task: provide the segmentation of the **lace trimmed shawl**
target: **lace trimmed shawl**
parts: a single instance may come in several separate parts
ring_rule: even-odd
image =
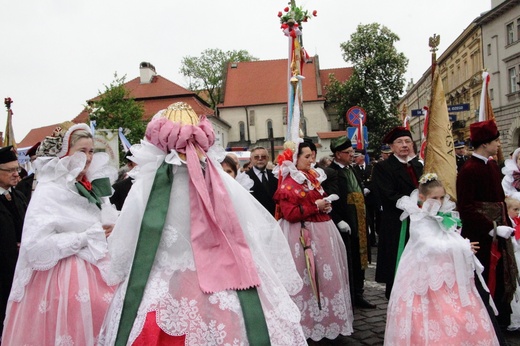
[[[273,170],[273,175],[278,178],[281,171],[281,180],[285,179],[286,176],[290,175],[293,180],[300,184],[306,184],[310,191],[315,189],[312,183],[305,175],[302,171],[298,170],[293,162],[287,160],[282,162],[282,166],[276,165]],[[318,182],[320,183],[319,192],[323,195],[324,191],[321,186],[321,183],[327,179],[326,173],[322,169],[318,167],[311,168],[316,175]]]
[[[104,231],[102,227],[102,211],[96,206],[80,195],[75,187],[76,177],[85,167],[86,157],[84,153],[78,152],[73,155],[62,158],[41,157],[35,161],[35,165],[39,183],[31,198],[31,202],[26,213],[20,251],[11,292],[9,299],[15,301],[20,301],[23,297],[26,286],[30,280],[34,270],[47,270],[55,266],[60,260],[69,256],[75,255],[97,266],[101,269],[107,264],[107,245]],[[86,176],[93,178],[107,176],[114,179],[117,175],[117,169],[108,166],[108,155],[104,153],[95,153]],[[102,208],[112,208],[109,204]]]

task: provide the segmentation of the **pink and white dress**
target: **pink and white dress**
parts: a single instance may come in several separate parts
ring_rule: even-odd
[[[130,172],[135,180],[113,232],[108,241],[111,258],[110,280],[121,283],[114,296],[103,325],[99,345],[113,345],[117,338],[133,260],[139,239],[140,229],[156,172],[163,162],[172,164],[173,179],[169,201],[169,206],[157,251],[136,316],[132,323],[127,345],[165,344],[170,345],[248,345],[248,341],[242,309],[236,290],[225,289],[207,294],[202,290],[192,237],[191,215],[202,212],[199,205],[194,209],[190,189],[190,173],[187,164],[173,148],[168,154],[144,139],[141,144],[132,146],[133,161],[139,164]],[[300,322],[300,315],[298,309],[291,299],[289,294],[295,294],[302,288],[302,281],[295,269],[287,243],[275,219],[236,180],[219,168],[218,173],[229,196],[231,203],[225,207],[234,209],[253,258],[253,262],[260,279],[257,290],[272,345],[306,345]],[[209,152],[206,160],[213,160],[213,167],[221,167]],[[218,271],[223,280],[230,275],[229,270]],[[199,166],[204,167],[209,162],[202,162]],[[207,269],[215,271],[215,267]]]
[[[336,226],[328,214],[319,212],[314,201],[325,198],[325,193],[319,183],[327,177],[323,171],[311,170],[305,173],[297,169],[292,162],[286,161],[282,167],[283,180],[274,197],[279,204],[282,217],[279,221],[280,225],[289,245],[297,269],[304,282],[303,289],[292,298],[300,310],[302,327],[306,338],[318,341],[323,338],[334,339],[341,335],[347,336],[353,333],[353,314],[348,273],[347,253],[342,239]],[[311,253],[315,270],[309,270],[306,263]],[[307,243],[305,248],[301,241],[302,223],[305,229],[304,233]],[[317,289],[312,288],[316,282]],[[314,271],[315,279],[311,278]]]
[[[2,345],[96,345],[104,317],[113,295],[114,287],[110,287],[104,280],[100,269],[108,264],[107,255],[107,244],[102,224],[102,211],[95,205],[79,194],[75,185],[75,178],[85,166],[86,156],[80,152],[64,158],[40,158],[36,161],[39,184],[32,196],[25,220],[20,252],[7,309],[4,332],[2,338]],[[114,179],[117,174],[116,170],[107,167],[108,157],[105,153],[96,153],[93,159],[87,177],[91,179],[100,178],[99,174],[110,172]]]
[[[389,346],[422,345],[499,345],[489,315],[474,284],[474,271],[482,273],[482,266],[473,254],[468,240],[461,237],[453,223],[458,217],[458,213],[454,211],[455,204],[447,198],[442,203],[431,200],[425,201],[422,208],[418,207],[418,193],[416,189],[410,197],[402,197],[397,203],[397,207],[404,210],[401,220],[410,215],[410,238],[401,256],[387,310],[387,319],[384,344]],[[442,211],[449,220],[445,220],[437,213]]]

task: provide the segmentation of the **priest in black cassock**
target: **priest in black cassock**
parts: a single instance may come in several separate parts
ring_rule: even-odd
[[[23,194],[13,188],[17,184],[20,170],[17,157],[12,146],[0,148],[0,335],[2,334],[7,302],[11,288],[16,264],[18,258],[18,254],[27,203]]]

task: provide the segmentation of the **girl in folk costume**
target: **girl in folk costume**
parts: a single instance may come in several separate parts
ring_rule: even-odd
[[[115,289],[108,285],[101,270],[108,265],[106,237],[110,234],[118,212],[110,205],[106,203],[111,192],[111,184],[117,176],[117,170],[109,165],[109,159],[106,153],[94,153],[94,144],[90,127],[83,123],[71,126],[64,135],[59,128],[53,137],[46,137],[37,152],[38,157],[34,163],[38,176],[38,185],[32,196],[26,215],[19,257],[8,305],[2,345],[95,345],[104,317]]]
[[[99,345],[305,345],[305,339],[299,321],[301,315],[289,295],[298,292],[302,286],[302,281],[295,269],[288,246],[276,221],[239,183],[221,169],[220,165],[213,157],[214,132],[206,117],[200,118],[186,103],[175,103],[157,114],[147,126],[146,137],[141,144],[132,147],[132,160],[138,164],[131,173],[135,180],[109,242],[109,247],[112,260],[111,279],[121,283],[115,295],[105,320]]]
[[[512,158],[505,160],[504,166],[502,170],[504,177],[502,180],[502,187],[506,197],[505,201],[508,209],[508,214],[513,226],[516,229],[514,237],[510,237],[514,247],[514,253],[517,265],[517,268],[520,262],[520,216],[518,213],[518,209],[520,205],[520,148],[517,148],[513,153]],[[516,293],[511,302],[511,307],[512,311],[511,318],[511,323],[508,327],[508,330],[516,330],[520,329],[520,284],[516,289]]]
[[[512,225],[515,229],[514,237],[511,237],[514,249],[515,258],[517,265],[517,267],[520,262],[520,200],[510,197],[506,197],[505,202],[507,207],[508,215],[511,221]],[[507,329],[511,331],[515,331],[520,329],[520,287],[517,286],[515,296],[511,302],[511,307],[512,311],[511,318],[511,323]]]
[[[299,307],[301,314],[301,322],[306,338],[317,341],[323,338],[334,339],[340,335],[350,335],[353,331],[353,316],[348,275],[348,267],[345,246],[335,225],[328,214],[331,210],[331,202],[337,195],[327,197],[320,184],[326,177],[323,172],[320,174],[310,167],[313,161],[313,154],[307,142],[303,142],[295,149],[288,149],[278,159],[283,180],[274,196],[279,206],[281,217],[279,223],[288,242],[299,273],[304,278],[304,288],[293,299]]]
[[[462,238],[458,231],[460,224],[458,213],[454,211],[455,205],[449,198],[442,184],[432,172],[421,177],[419,188],[410,195],[398,200],[397,207],[403,210],[402,220],[410,216],[410,238],[402,254],[396,273],[394,285],[387,308],[387,321],[384,341],[385,345],[499,345],[488,313],[475,286],[474,277],[475,269],[482,283],[481,275],[483,268],[474,255],[476,243],[470,244],[469,240]]]

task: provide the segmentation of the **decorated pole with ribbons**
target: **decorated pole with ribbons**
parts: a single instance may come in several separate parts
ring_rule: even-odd
[[[288,37],[288,81],[287,85],[288,91],[286,140],[291,140],[299,138],[300,125],[300,121],[303,110],[303,102],[302,81],[305,77],[303,75],[303,69],[304,65],[310,58],[303,46],[302,27],[302,23],[308,21],[313,16],[317,16],[317,12],[315,9],[312,13],[295,4],[295,0],[291,0],[288,6],[278,13],[278,17],[280,18],[281,26],[284,35]]]
[[[4,147],[12,145],[16,153],[16,151],[17,147],[14,135],[14,132],[12,122],[12,117],[13,113],[11,109],[11,104],[13,103],[12,98],[8,97],[4,99],[4,103],[7,109],[7,117],[6,128],[4,138],[2,145]]]

